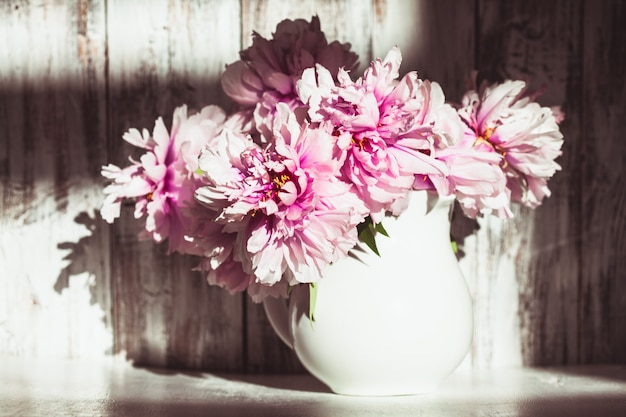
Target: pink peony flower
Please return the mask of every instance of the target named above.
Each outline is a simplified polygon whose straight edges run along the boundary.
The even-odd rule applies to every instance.
[[[421,189],[435,188],[440,195],[454,195],[466,215],[473,218],[480,214],[496,214],[501,217],[510,217],[512,214],[509,208],[509,193],[506,187],[506,179],[499,165],[500,157],[493,153],[481,152],[473,148],[473,140],[468,140],[464,135],[466,127],[454,108],[445,103],[444,94],[438,84],[432,83],[429,104],[429,121],[433,128],[434,138],[434,157],[445,164],[448,168],[446,173],[426,176],[416,176],[414,188]]]
[[[272,286],[284,279],[290,284],[319,281],[325,266],[347,254],[347,250],[353,247],[357,240],[356,225],[365,219],[367,211],[350,186],[335,177],[339,162],[333,156],[335,140],[330,129],[310,127],[297,122],[295,114],[282,102],[277,108],[273,143],[262,149],[249,138],[240,134],[224,134],[216,146],[204,149],[200,158],[200,168],[205,171],[208,184],[196,190],[196,198],[217,214],[217,222],[224,225],[224,231],[237,234],[234,250],[233,259],[241,263],[246,273],[254,274],[256,284]]]
[[[374,220],[379,222],[387,211],[399,215],[408,191],[414,186],[416,176],[445,175],[447,167],[433,157],[436,120],[441,119],[430,109],[431,95],[435,90],[432,84],[418,79],[414,71],[398,80],[401,55],[397,48],[392,48],[383,61],[375,60],[360,79],[352,81],[347,72],[340,69],[337,76],[338,85],[334,84],[331,74],[323,66],[305,70],[297,86],[301,100],[309,106],[309,116],[313,122],[329,121],[334,127],[338,145],[345,154],[342,172],[346,181],[354,184],[359,195],[369,209]]]
[[[126,199],[135,199],[135,218],[145,218],[145,229],[139,237],[161,242],[168,238],[169,252],[195,253],[193,238],[188,232],[189,220],[184,213],[184,208],[190,204],[194,204],[193,191],[200,180],[199,176],[194,172],[198,169],[197,158],[201,148],[211,141],[221,130],[226,118],[225,112],[217,106],[204,107],[199,113],[188,116],[186,106],[181,106],[174,111],[172,126],[169,134],[162,119],[157,119],[152,135],[145,129],[141,132],[136,129],[130,129],[122,138],[129,143],[146,151],[138,161],[130,159],[131,165],[125,168],[110,164],[102,168],[102,175],[112,182],[103,190],[106,196],[101,209],[101,216],[111,224],[120,214],[121,203]]]
[[[436,158],[446,163],[449,171],[446,177],[441,179],[439,193],[443,195],[454,194],[464,213],[470,218],[474,218],[478,215],[494,214],[502,218],[513,217],[509,207],[510,198],[508,189],[506,187],[506,178],[499,165],[500,159],[496,154],[481,152],[470,147],[459,144],[436,150]]]
[[[271,136],[271,130],[278,103],[285,103],[292,109],[302,105],[296,93],[295,84],[304,70],[318,63],[326,67],[334,77],[339,68],[354,69],[357,65],[358,56],[350,50],[350,45],[335,41],[328,43],[324,34],[321,30],[319,18],[315,16],[310,23],[302,19],[284,20],[278,24],[272,38],[268,40],[253,32],[253,45],[240,53],[241,60],[227,66],[222,79],[223,89],[232,99],[252,113],[256,128],[268,141]]]
[[[245,272],[242,267],[241,263],[234,261],[231,250],[230,256],[225,259],[216,265],[214,265],[213,258],[207,257],[202,258],[202,262],[195,270],[208,271],[207,282],[211,285],[216,285],[225,289],[231,294],[233,294],[247,290],[254,281],[254,276]]]
[[[459,114],[466,125],[465,137],[473,143],[473,148],[482,152],[495,153],[500,157],[500,166],[506,177],[511,200],[533,208],[541,204],[543,198],[551,194],[546,182],[561,167],[554,161],[561,153],[563,138],[556,121],[562,120],[562,114],[546,107],[541,107],[528,96],[524,95],[525,83],[521,81],[507,81],[501,84],[488,87],[484,86],[478,91],[472,90],[465,94]]]

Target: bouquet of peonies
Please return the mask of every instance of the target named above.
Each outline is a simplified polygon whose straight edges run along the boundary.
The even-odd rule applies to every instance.
[[[223,89],[238,107],[231,115],[218,106],[208,106],[193,114],[184,106],[175,109],[169,131],[160,117],[151,131],[130,129],[122,138],[145,152],[124,169],[109,163],[101,172],[110,181],[101,213],[108,223],[119,217],[122,200],[135,199],[135,218],[146,220],[142,237],[161,242],[167,239],[170,250],[202,257],[198,269],[208,272],[208,283],[224,287],[233,293],[246,290],[256,302],[267,296],[286,296],[290,286],[320,281],[326,266],[347,255],[357,242],[381,227],[385,216],[402,214],[411,190],[431,190],[441,195],[454,195],[467,216],[491,214],[510,218],[512,201],[536,208],[550,192],[546,182],[560,167],[556,162],[563,140],[557,124],[563,119],[559,110],[539,106],[525,91],[525,82],[516,81],[470,89],[457,107],[446,103],[440,84],[420,79],[414,71],[400,77],[401,52],[393,47],[383,59],[374,60],[359,79],[351,76],[359,60],[348,44],[328,43],[316,16],[310,22],[285,20],[278,25],[271,40],[254,33],[252,46],[240,53],[241,60],[227,66],[222,78]]]

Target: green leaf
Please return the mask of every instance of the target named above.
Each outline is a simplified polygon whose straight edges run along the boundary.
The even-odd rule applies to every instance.
[[[311,326],[314,321],[315,321],[315,316],[314,316],[317,294],[317,287],[315,283],[310,283],[309,286],[309,319],[311,323]]]
[[[450,233],[450,241],[453,252],[456,255],[458,255],[459,248],[456,240],[452,233]]]
[[[455,255],[456,254],[458,253],[458,245],[456,241],[452,240],[451,243],[452,249]]]
[[[375,226],[375,231],[387,237],[389,237],[389,235],[385,228],[383,227],[382,222],[381,223],[377,223]]]
[[[380,256],[377,246],[376,241],[376,235],[379,233],[384,236],[389,237],[388,233],[381,223],[374,224],[372,219],[369,215],[364,221],[357,226],[358,236],[359,240],[367,245],[376,255]]]
[[[357,226],[359,240],[366,244],[376,255],[380,256],[376,243],[375,238],[375,231],[373,226],[370,221],[366,220],[365,222]],[[364,227],[360,227],[360,226],[364,224]]]

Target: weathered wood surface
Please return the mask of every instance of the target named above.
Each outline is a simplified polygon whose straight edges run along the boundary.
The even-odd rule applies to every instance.
[[[518,209],[514,221],[499,221],[495,219],[480,221],[480,230],[472,236],[473,252],[468,261],[475,273],[470,273],[475,289],[477,329],[474,360],[480,364],[506,363],[515,360],[531,364],[577,363],[580,338],[577,327],[578,279],[581,236],[579,227],[581,214],[578,203],[581,197],[580,170],[580,122],[583,109],[577,93],[581,90],[582,53],[581,36],[582,2],[565,0],[515,2],[481,1],[478,8],[479,24],[476,43],[477,69],[495,78],[528,78],[531,91],[546,86],[546,91],[539,99],[543,105],[562,105],[568,117],[562,127],[566,140],[563,157],[559,161],[563,168],[549,184],[553,194],[538,210]]]
[[[129,205],[118,223],[109,227],[96,213],[102,200],[100,166],[108,162],[123,164],[131,150],[120,138],[129,127],[151,128],[160,114],[169,125],[173,108],[185,103],[194,108],[213,103],[228,105],[217,80],[226,63],[236,60],[238,50],[250,44],[252,29],[268,37],[280,19],[319,16],[328,38],[351,42],[363,67],[396,44],[404,55],[402,71],[417,70],[421,76],[441,83],[449,100],[460,100],[468,73],[474,68],[492,77],[528,77],[534,87],[547,85],[541,104],[565,107],[563,170],[549,184],[554,194],[536,211],[518,209],[514,221],[454,219],[453,232],[463,241],[461,265],[475,300],[475,337],[468,363],[478,367],[626,361],[626,224],[624,215],[626,142],[620,137],[626,125],[626,34],[621,25],[626,16],[626,4],[619,0],[513,0],[416,0],[348,0],[164,1],[84,0],[27,2],[3,1],[0,11],[0,354],[79,357],[119,354],[136,363],[183,368],[256,372],[302,372],[302,367],[271,330],[261,308],[242,296],[231,296],[219,289],[208,287],[200,274],[189,271],[195,260],[165,255],[165,248],[135,239],[138,228]]]
[[[601,9],[585,2],[583,46],[584,50],[582,102],[583,110],[580,129],[579,148],[581,167],[581,191],[580,195],[582,244],[579,262],[581,270],[578,279],[580,295],[578,306],[578,328],[581,341],[579,356],[582,362],[626,362],[626,209],[626,142],[623,137],[626,117],[626,85],[623,80],[626,69],[626,33],[621,23],[626,15],[626,3],[621,1],[606,2]]]

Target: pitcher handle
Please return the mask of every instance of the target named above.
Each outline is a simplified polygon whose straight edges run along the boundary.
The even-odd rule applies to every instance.
[[[289,348],[293,349],[293,339],[289,327],[289,318],[288,299],[280,298],[275,298],[270,296],[263,299],[263,304],[266,315],[272,327],[279,337]]]

